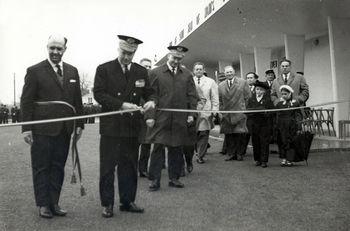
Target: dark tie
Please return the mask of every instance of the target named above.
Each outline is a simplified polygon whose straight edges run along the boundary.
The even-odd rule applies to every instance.
[[[232,80],[229,80],[229,88],[233,87],[232,86]]]
[[[285,75],[284,73],[284,84],[287,84],[287,79],[288,81],[287,77],[286,73]]]
[[[197,78],[198,84],[200,84],[200,78]]]
[[[59,64],[57,64],[55,65],[57,69],[57,73],[58,77],[57,75],[59,81],[62,87],[63,85],[63,77],[62,70]]]
[[[127,65],[124,65],[124,72],[126,81],[128,81],[129,76],[129,72],[128,67]]]

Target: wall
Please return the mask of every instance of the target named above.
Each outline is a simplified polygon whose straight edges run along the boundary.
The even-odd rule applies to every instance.
[[[330,51],[328,35],[326,35],[317,38],[319,42],[316,44],[315,38],[305,42],[305,56],[304,75],[309,86],[310,90],[310,97],[307,103],[309,105],[333,101],[333,92],[331,70]]]

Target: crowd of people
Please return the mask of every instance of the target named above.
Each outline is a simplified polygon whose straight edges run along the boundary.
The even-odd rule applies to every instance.
[[[220,132],[225,134],[224,148],[227,156],[226,161],[242,161],[250,138],[252,139],[254,158],[256,166],[267,167],[271,137],[277,137],[282,166],[291,166],[293,161],[293,151],[291,140],[298,131],[297,111],[290,110],[274,113],[265,112],[253,113],[244,113],[238,111],[296,107],[305,103],[309,96],[308,86],[303,76],[291,73],[291,61],[286,59],[281,62],[281,75],[276,78],[272,69],[266,72],[267,81],[260,81],[256,73],[251,72],[246,74],[246,80],[237,76],[234,68],[229,65],[224,68],[225,80],[220,83],[205,75],[205,64],[197,61],[190,72],[181,62],[189,50],[182,46],[169,46],[166,64],[153,68],[150,59],[142,59],[139,65],[132,61],[138,46],[144,42],[134,37],[119,35],[118,58],[97,66],[93,88],[94,98],[101,106],[101,112],[121,111],[120,114],[100,117],[99,129],[100,137],[100,168],[99,189],[103,217],[109,218],[114,215],[115,194],[114,183],[116,174],[118,179],[119,203],[119,210],[123,212],[143,213],[144,209],[135,204],[138,176],[146,177],[150,180],[149,191],[160,191],[162,170],[165,166],[165,153],[167,153],[168,187],[185,188],[180,180],[186,168],[189,173],[193,171],[192,159],[196,151],[196,160],[198,164],[205,164],[210,130],[214,128],[214,119],[220,117]],[[30,121],[70,116],[72,112],[61,105],[45,106],[35,104],[39,101],[62,100],[74,106],[78,115],[84,114],[79,83],[79,75],[75,67],[62,61],[62,57],[66,49],[67,39],[59,35],[51,35],[47,43],[48,59],[28,68],[21,98],[23,121]],[[65,216],[67,212],[58,205],[64,176],[64,168],[68,153],[73,126],[72,121],[43,124],[24,125],[22,129],[25,142],[31,145],[31,152],[35,200],[41,217]],[[84,127],[84,120],[77,120],[76,127],[77,140],[81,137]],[[183,109],[191,110],[184,113]]]
[[[16,106],[11,107],[10,111],[6,104],[1,104],[0,111],[0,124],[5,124],[9,123],[9,119],[11,118],[11,122],[13,123],[20,122],[20,111],[18,107]]]

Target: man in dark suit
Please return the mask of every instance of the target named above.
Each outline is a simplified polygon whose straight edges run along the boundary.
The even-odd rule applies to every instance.
[[[142,115],[139,110],[135,112],[103,117],[100,118],[100,180],[99,184],[100,192],[101,204],[103,208],[102,216],[108,218],[113,216],[114,196],[114,177],[115,167],[118,166],[117,170],[119,191],[120,211],[141,213],[145,210],[137,206],[135,202],[137,187],[137,173],[138,153],[139,145],[138,138],[141,127],[141,121]],[[98,66],[96,72],[94,84],[94,96],[97,102],[102,105],[102,112],[133,109],[141,110],[141,100],[144,99],[144,110],[154,109],[156,101],[154,90],[150,87],[147,70],[138,64],[132,62],[133,57],[141,41],[135,38],[128,36],[119,35],[119,54],[118,58]],[[148,125],[153,126],[147,121]]]
[[[79,116],[82,114],[82,103],[78,70],[74,67],[62,61],[62,57],[66,49],[67,39],[59,35],[53,35],[49,37],[47,48],[48,52],[48,59],[28,68],[26,73],[25,80],[21,98],[21,109],[24,122],[28,121],[58,118],[70,116],[74,114],[70,107],[63,105],[52,105],[44,106],[36,104],[36,102],[51,101],[63,101],[73,106]],[[25,142],[31,145],[31,152],[33,176],[34,191],[36,203],[39,208],[39,216],[46,218],[51,218],[55,215],[62,216],[66,215],[66,211],[60,208],[58,204],[62,185],[64,178],[64,167],[68,156],[71,134],[73,131],[73,121],[60,122],[31,125],[24,125],[22,128]],[[81,121],[77,121],[77,127],[76,131],[79,139],[82,133],[83,125]]]
[[[151,156],[149,172],[149,179],[152,181],[149,187],[150,191],[154,191],[159,190],[160,186],[161,173],[163,162],[163,156],[162,151],[166,145],[168,151],[168,161],[169,183],[169,187],[183,188],[184,184],[179,181],[183,164],[183,152],[182,145],[188,145],[192,141],[194,145],[197,133],[193,132],[194,137],[191,137],[191,131],[194,126],[195,113],[171,112],[157,110],[155,117],[156,122],[153,128],[149,130],[147,135],[151,143],[155,144]],[[150,79],[153,85],[158,84],[157,91],[159,108],[188,109],[196,109],[198,100],[195,84],[191,72],[181,65],[181,61],[184,57],[188,49],[181,46],[168,46],[169,52],[166,63],[150,71]]]

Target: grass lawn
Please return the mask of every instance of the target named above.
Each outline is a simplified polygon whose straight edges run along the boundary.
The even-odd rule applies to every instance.
[[[60,202],[61,206],[68,211],[67,217],[56,217],[50,220],[39,218],[33,195],[29,148],[22,140],[19,127],[1,129],[0,138],[1,155],[0,160],[0,230],[192,230],[339,230],[350,230],[350,152],[333,152],[311,153],[308,167],[303,162],[292,168],[283,168],[279,166],[278,155],[271,155],[268,168],[255,167],[252,158],[251,149],[243,162],[225,162],[224,157],[218,153],[222,145],[221,141],[211,140],[212,146],[209,150],[207,163],[200,165],[195,163],[194,172],[181,179],[185,184],[185,189],[174,189],[167,186],[167,172],[163,170],[163,175],[160,192],[148,192],[149,181],[143,178],[139,179],[137,199],[136,203],[146,209],[144,214],[121,213],[116,206],[114,218],[108,219],[102,218],[98,190],[99,168],[99,144],[98,125],[88,125],[79,144],[80,155],[83,170],[84,184],[87,189],[87,195],[81,198],[79,186],[70,184],[71,168],[71,158],[67,160],[65,181]]]

